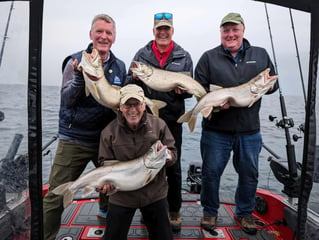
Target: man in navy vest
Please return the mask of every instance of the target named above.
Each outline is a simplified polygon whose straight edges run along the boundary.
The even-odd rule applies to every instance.
[[[44,228],[44,238],[47,240],[54,240],[59,230],[63,208],[63,196],[53,194],[52,190],[56,187],[64,183],[75,180],[81,175],[90,160],[98,167],[97,161],[99,145],[100,133],[103,128],[117,116],[113,110],[101,105],[91,96],[86,96],[85,91],[85,82],[82,74],[75,66],[81,61],[82,51],[80,51],[67,57],[63,63],[63,81],[61,91],[61,99],[59,117],[59,140],[57,149],[49,180],[50,188],[43,200]],[[93,19],[90,31],[90,38],[92,41],[86,50],[90,54],[93,48],[97,49],[102,60],[105,77],[112,85],[117,85],[122,86],[126,76],[126,68],[124,62],[116,58],[110,49],[115,40],[116,33],[114,20],[109,16],[105,14],[99,14]],[[107,208],[107,197],[104,202],[101,194],[99,215],[105,217]]]

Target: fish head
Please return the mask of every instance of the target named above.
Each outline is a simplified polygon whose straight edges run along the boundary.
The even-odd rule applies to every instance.
[[[152,67],[141,62],[135,61],[133,61],[131,65],[130,69],[139,79],[144,80],[146,79],[153,74],[153,70]]]
[[[163,145],[160,140],[159,140],[154,143],[145,155],[144,162],[145,167],[151,169],[158,169],[162,168],[165,164],[167,159],[171,158],[167,151],[167,146]]]
[[[80,63],[79,64],[79,68],[82,69],[83,74],[84,74],[90,79],[94,81],[96,81],[100,79],[104,76],[104,73],[102,65],[102,61],[100,56],[97,50],[93,48],[92,51],[92,53],[88,53],[85,51],[82,52],[82,58]]]
[[[272,88],[276,81],[278,77],[279,76],[269,76],[270,68],[266,68],[265,70],[259,73],[256,77],[251,80],[252,81],[250,87],[251,85],[251,92],[255,94],[261,94],[261,95],[265,93],[270,89]]]

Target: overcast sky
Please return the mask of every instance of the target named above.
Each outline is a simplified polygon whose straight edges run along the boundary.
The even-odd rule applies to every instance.
[[[173,39],[191,54],[195,67],[199,58],[203,52],[220,44],[219,24],[222,18],[229,12],[239,12],[245,20],[246,29],[245,36],[252,45],[261,46],[267,49],[273,60],[273,56],[264,3],[247,0],[225,0],[221,1],[209,0],[161,0],[157,1],[145,0],[126,1],[122,0],[111,1],[99,0],[44,0],[43,29],[42,68],[42,81],[44,85],[61,85],[61,65],[63,60],[67,55],[86,48],[89,41],[89,31],[92,18],[98,13],[106,13],[113,17],[116,22],[117,30],[117,38],[112,50],[116,56],[124,61],[128,67],[136,51],[153,38],[152,31],[154,13],[166,11],[173,13],[175,32]],[[274,43],[275,54],[282,92],[288,95],[302,95],[300,76],[289,11],[289,9],[273,5],[267,5],[271,30]],[[14,2],[15,8],[12,13],[2,64],[0,68],[0,83],[27,83],[28,41],[28,2]],[[300,58],[303,68],[303,78],[307,81],[309,54],[309,39],[310,17],[308,13],[292,10],[292,13]],[[2,43],[11,2],[0,2],[0,34]]]

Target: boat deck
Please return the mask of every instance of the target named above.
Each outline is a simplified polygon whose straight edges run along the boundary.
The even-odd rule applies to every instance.
[[[277,231],[273,231],[272,226],[265,228],[261,227],[270,224],[257,217],[256,220],[261,226],[256,235],[248,235],[242,231],[234,219],[234,214],[235,206],[229,201],[225,200],[221,200],[223,203],[219,210],[219,216],[217,222],[217,228],[212,232],[207,232],[200,227],[200,219],[202,215],[202,209],[199,203],[199,194],[194,194],[184,193],[181,212],[182,218],[182,228],[180,232],[174,234],[174,239],[182,240],[203,239],[221,239],[242,240],[240,239],[251,240],[256,239],[271,240],[282,239],[276,235]],[[81,200],[74,201],[63,213],[62,218],[61,227],[57,237],[58,240],[77,239],[101,239],[104,233],[105,220],[97,217],[98,203],[96,198]],[[140,223],[140,211],[137,210],[133,219],[130,230],[127,239],[142,240],[148,239],[148,235],[146,227]]]

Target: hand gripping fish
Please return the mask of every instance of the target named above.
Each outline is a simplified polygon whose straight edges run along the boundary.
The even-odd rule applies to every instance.
[[[197,103],[193,109],[180,116],[180,118],[176,121],[180,123],[184,122],[188,122],[189,129],[191,132],[194,130],[196,123],[197,115],[201,112],[202,116],[206,118],[211,114],[214,108],[223,106],[227,102],[233,107],[250,107],[272,88],[277,80],[277,76],[269,76],[270,69],[268,68],[246,83],[235,87],[223,88],[215,86],[215,90],[210,92],[206,95]]]
[[[206,90],[202,86],[202,85],[192,78],[184,73],[168,71],[156,68],[137,61],[133,61],[132,64],[131,71],[137,75],[139,79],[145,83],[148,87],[154,90],[162,92],[168,92],[172,90],[177,87],[185,91],[190,94],[194,95],[198,101],[205,95],[207,94]]]
[[[96,49],[93,49],[91,55],[85,51],[82,52],[82,57],[81,61],[78,66],[82,71],[85,82],[85,86],[86,96],[90,94],[93,96],[96,101],[102,105],[112,109],[115,111],[119,106],[120,102],[120,87],[110,84],[105,77],[104,72],[102,65],[102,61]],[[150,109],[153,114],[154,115],[158,116],[159,109],[166,106],[165,102],[157,100],[151,100],[145,97],[145,102]]]
[[[170,157],[167,151],[167,146],[163,146],[160,140],[154,143],[148,151],[142,156],[133,160],[127,161],[120,161],[116,160],[112,161],[106,161],[104,165],[94,169],[80,177],[76,181],[63,184],[55,188],[52,192],[58,195],[64,195],[63,204],[65,208],[71,204],[75,194],[79,189],[83,189],[82,196],[86,196],[94,192],[97,187],[101,187],[106,184],[110,184],[115,187],[114,191],[107,194],[110,195],[118,191],[130,191],[139,189],[151,182],[160,171]]]

